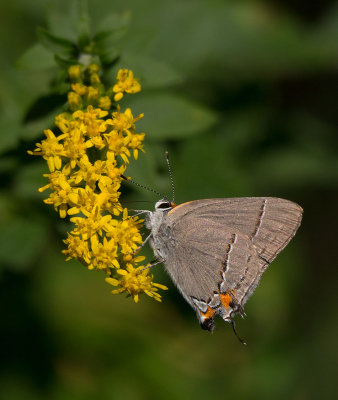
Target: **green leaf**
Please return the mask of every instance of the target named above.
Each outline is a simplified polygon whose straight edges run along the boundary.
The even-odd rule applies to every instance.
[[[43,131],[46,129],[53,127],[54,123],[54,119],[57,114],[58,114],[60,110],[53,110],[52,112],[46,115],[41,118],[36,119],[28,123],[22,128],[20,133],[20,137],[25,140],[33,140],[44,137],[43,136]]]
[[[76,64],[79,62],[74,58],[68,58],[60,57],[60,56],[56,54],[54,57],[55,59],[55,61],[59,67],[63,68],[67,68],[71,66],[72,65]]]
[[[95,43],[95,45],[99,52],[106,52],[115,47],[119,40],[125,35],[128,30],[130,23],[130,14],[131,13],[127,12],[123,14],[112,14],[103,19],[103,20],[99,25],[96,33],[93,39]]]
[[[87,1],[78,1],[76,4],[77,22],[78,42],[82,50],[84,48],[84,46],[88,45],[90,34],[90,19],[88,11],[88,6]]]
[[[76,54],[76,48],[74,44],[70,41],[66,39],[56,36],[52,34],[44,28],[38,28],[37,32],[38,38],[41,44],[46,48],[55,54],[65,57],[74,57]]]
[[[96,32],[95,38],[103,34],[110,34],[116,32],[127,31],[130,25],[131,17],[131,12],[127,11],[123,13],[113,13],[104,17],[97,27]]]
[[[117,61],[120,56],[121,51],[117,48],[111,48],[110,50],[105,52],[101,52],[99,55],[102,63],[103,64],[109,68],[109,66],[113,65],[115,61]]]
[[[217,114],[201,105],[179,96],[175,94],[149,93],[130,96],[125,95],[126,100],[121,103],[131,108],[134,116],[143,113],[145,114],[144,118],[137,122],[137,132],[145,132],[147,136],[147,140],[180,139],[185,138],[207,131],[217,120]]]
[[[132,69],[134,73],[140,80],[142,87],[147,89],[162,88],[170,86],[182,84],[184,79],[182,74],[177,71],[174,67],[165,62],[160,61],[153,58],[129,52],[123,52],[121,59],[115,68],[119,69],[124,68]]]
[[[37,43],[32,46],[18,59],[17,63],[17,67],[32,70],[37,70],[55,67],[55,61],[53,55],[43,46],[39,43]]]
[[[46,9],[46,23],[48,30],[56,36],[68,39],[75,43],[78,37],[77,25],[78,17],[76,1],[71,1],[63,4],[60,2],[48,2]]]

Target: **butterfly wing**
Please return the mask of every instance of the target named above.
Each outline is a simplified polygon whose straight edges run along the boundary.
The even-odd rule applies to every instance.
[[[282,251],[295,234],[301,222],[303,209],[294,202],[278,198],[268,197],[248,197],[246,198],[237,198],[215,199],[199,200],[185,203],[173,209],[169,214],[172,219],[179,220],[188,218],[190,216],[199,219],[203,218],[217,221],[231,229],[231,232],[239,232],[249,237],[253,244],[257,247],[260,258],[267,264],[271,263],[281,250]]]
[[[214,314],[218,313],[226,320],[230,320],[233,312],[240,311],[247,300],[257,286],[261,276],[266,267],[288,243],[294,235],[301,221],[302,209],[294,203],[285,200],[273,198],[237,198],[233,199],[216,199],[195,201],[178,206],[168,213],[168,222],[171,229],[171,237],[169,247],[169,256],[165,263],[167,270],[187,301],[195,308],[200,319],[201,325],[212,330]]]

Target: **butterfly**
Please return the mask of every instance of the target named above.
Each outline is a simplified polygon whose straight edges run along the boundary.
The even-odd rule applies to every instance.
[[[263,273],[270,264],[292,239],[300,225],[303,211],[301,207],[293,202],[275,197],[245,197],[243,198],[226,198],[197,200],[178,205],[164,198],[158,201],[153,212],[149,212],[146,219],[146,225],[150,230],[150,244],[157,258],[164,266],[184,298],[195,310],[202,328],[211,331],[214,327],[214,317],[219,314],[225,321],[230,322],[234,328],[233,318],[236,313],[243,314],[243,307],[258,285]]]

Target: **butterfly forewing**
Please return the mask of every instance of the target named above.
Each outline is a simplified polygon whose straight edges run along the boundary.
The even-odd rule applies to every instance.
[[[272,262],[279,252],[287,245],[294,235],[300,224],[302,216],[302,208],[296,204],[290,201],[282,199],[270,197],[260,198],[248,197],[246,198],[210,199],[193,201],[174,208],[169,214],[172,220],[176,221],[181,219],[185,220],[189,217],[198,218],[204,218],[219,222],[232,232],[239,232],[249,237],[254,245],[257,246],[259,255],[265,262],[265,264]]]

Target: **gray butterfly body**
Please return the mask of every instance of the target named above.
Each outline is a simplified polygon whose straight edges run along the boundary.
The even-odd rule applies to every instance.
[[[231,322],[235,313],[242,313],[244,305],[257,286],[264,271],[295,234],[300,224],[302,216],[302,208],[293,202],[277,198],[247,198],[210,199],[193,201],[177,206],[164,198],[155,204],[155,211],[147,215],[146,225],[151,231],[150,243],[156,256],[163,262],[167,271],[187,302],[195,309],[202,328],[212,331],[214,315],[219,314],[226,322]]]

